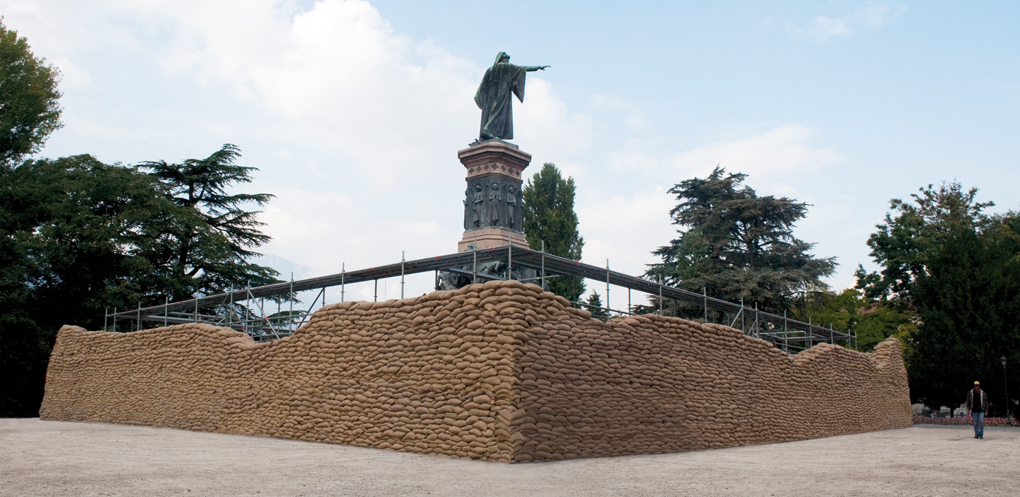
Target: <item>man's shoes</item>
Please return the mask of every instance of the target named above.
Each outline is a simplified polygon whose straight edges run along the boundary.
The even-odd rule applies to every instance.
[[[977,439],[980,437],[977,435],[975,435],[974,438]]]
[[[982,435],[977,438],[982,439],[983,439],[983,435]]]

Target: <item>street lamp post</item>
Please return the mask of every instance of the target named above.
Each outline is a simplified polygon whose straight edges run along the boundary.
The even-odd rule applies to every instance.
[[[1004,387],[1006,398],[1006,418],[1007,424],[1011,424],[1009,409],[1009,401],[1007,380],[1006,367],[1007,359],[1004,354],[1000,359],[1003,367],[1004,373]]]

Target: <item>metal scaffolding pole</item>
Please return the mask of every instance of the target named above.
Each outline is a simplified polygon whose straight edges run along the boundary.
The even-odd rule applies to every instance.
[[[543,239],[541,242],[541,286],[544,291],[546,289],[545,280],[545,243]]]
[[[659,291],[659,296],[658,300],[659,306],[659,315],[661,316],[663,315],[662,302],[662,292],[661,275],[658,289]]]
[[[708,302],[707,297],[707,287],[703,287],[704,310],[704,312],[703,322],[706,323],[708,322],[707,317]]]
[[[117,310],[116,306],[114,311],[113,318],[113,332],[116,332],[116,322],[117,314]]]
[[[788,329],[787,312],[784,308],[784,316],[783,314],[784,322],[784,348],[787,353],[789,353],[788,336]]]
[[[758,304],[759,303],[755,302],[755,319],[752,325],[752,329],[755,337],[760,339],[760,332],[759,315]]]
[[[320,295],[325,303],[325,287],[323,287],[310,305],[307,311],[303,315],[302,319],[297,328],[299,328],[304,324],[305,320],[309,318],[312,313],[312,309],[314,309],[314,305],[319,301]]]
[[[345,284],[344,280],[345,276],[345,263],[342,263],[341,282],[341,302],[344,302],[345,294]]]
[[[808,331],[805,335],[806,340],[805,349],[810,349],[813,344],[813,328],[812,319],[813,318],[809,317],[809,322]]]
[[[506,277],[507,281],[512,280],[512,241],[511,234],[508,230],[508,258],[507,273]]]
[[[730,327],[734,329],[736,321],[742,317],[743,309],[742,300],[740,308],[734,318],[734,319],[731,323]]]
[[[246,299],[245,312],[243,314],[243,319],[242,328],[246,333],[251,324],[251,313],[249,308],[247,304],[248,300],[247,299],[251,297],[250,280],[246,280],[246,289],[245,287]]]
[[[401,299],[404,299],[405,277],[405,253],[406,252],[402,251],[401,264]]]
[[[606,301],[607,319],[610,314],[610,271],[609,260],[607,257],[606,268]]]

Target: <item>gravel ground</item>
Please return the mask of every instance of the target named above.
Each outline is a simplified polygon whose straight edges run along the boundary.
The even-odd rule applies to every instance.
[[[66,495],[195,496],[438,495],[566,495],[759,495],[772,496],[863,495],[1016,495],[1020,485],[1020,429],[988,429],[983,440],[975,440],[969,426],[939,429],[918,427],[777,444],[671,454],[634,456],[509,465],[335,445],[156,428],[104,424],[43,421],[36,419],[0,419],[0,496]]]

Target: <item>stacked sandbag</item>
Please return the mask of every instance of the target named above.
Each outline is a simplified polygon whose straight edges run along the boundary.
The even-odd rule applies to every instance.
[[[124,423],[326,442],[507,462],[513,457],[509,425],[514,416],[519,382],[514,373],[516,335],[524,330],[523,322],[507,316],[524,313],[506,310],[536,292],[519,288],[510,296],[495,283],[449,292],[438,292],[418,298],[376,303],[351,302],[324,307],[313,315],[309,324],[285,339],[259,344],[241,332],[205,325],[183,325],[124,333],[91,332],[67,326],[61,329],[50,362],[45,396],[40,414],[43,419]]]
[[[525,441],[515,453],[515,461],[543,461],[581,457],[658,453],[788,441],[912,425],[906,374],[898,341],[891,339],[879,345],[875,354],[864,354],[823,343],[792,357],[767,342],[746,336],[734,328],[651,315],[617,318],[604,323],[547,296],[535,309],[541,324],[527,329],[520,367],[522,420],[519,429]]]
[[[896,340],[881,343],[874,354],[861,354],[824,343],[793,357],[728,327],[653,316],[619,318],[603,323],[536,286],[512,282],[492,282],[410,299],[376,303],[354,302],[325,306],[289,338],[258,344],[244,334],[225,328],[194,324],[122,333],[93,332],[67,326],[61,329],[49,364],[42,419],[123,423],[326,442],[504,462],[664,452],[792,440],[910,425],[905,371]]]

